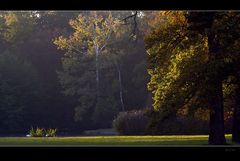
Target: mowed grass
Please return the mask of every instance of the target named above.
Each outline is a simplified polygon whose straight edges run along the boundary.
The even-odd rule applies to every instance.
[[[64,137],[42,138],[20,137],[0,137],[0,146],[23,146],[27,145],[34,146],[60,146],[58,145],[65,146],[152,146],[181,145],[201,145],[206,146],[207,144],[208,136],[206,135],[174,135],[172,136],[107,136],[75,137]],[[226,135],[226,136],[228,143],[232,145],[231,140],[231,135]]]

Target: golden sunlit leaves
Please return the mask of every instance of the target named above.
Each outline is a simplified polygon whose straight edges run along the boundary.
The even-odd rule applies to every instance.
[[[11,14],[4,15],[5,22],[7,26],[13,25],[14,23],[18,22],[18,18],[17,17],[14,13],[9,13]]]
[[[54,44],[58,46],[58,49],[62,49],[62,50],[67,48],[67,39],[62,36],[60,36],[60,37],[54,40]]]
[[[119,25],[120,21],[112,17],[111,13],[109,12],[104,13],[100,14],[97,14],[97,12],[90,12],[88,16],[81,15],[81,14],[75,19],[69,21],[69,25],[74,29],[74,33],[67,38],[65,38],[62,36],[54,40],[54,45],[55,43],[58,47],[60,49],[68,51],[68,53],[74,52],[80,54],[86,53],[91,55],[95,53],[96,49],[100,51],[105,49],[105,47],[117,30]]]
[[[160,31],[165,32],[164,30],[165,30],[170,26],[172,25],[177,26],[175,25],[181,26],[185,26],[187,22],[187,21],[184,15],[188,12],[184,11],[154,11],[150,13],[152,14],[146,14],[148,15],[144,18],[149,27],[151,27],[148,29],[152,31],[156,29],[158,30],[162,30]]]
[[[187,22],[185,16],[186,12],[179,12],[175,11],[167,12],[154,12],[155,18],[150,19],[149,25],[152,26],[152,31],[145,37],[146,47],[150,63],[148,72],[152,78],[148,84],[148,89],[152,91],[154,103],[153,106],[156,110],[163,108],[169,104],[173,104],[181,106],[185,102],[185,98],[190,91],[189,91],[194,84],[191,81],[187,82],[188,77],[196,78],[195,77],[194,69],[195,70],[200,67],[206,63],[207,39],[204,37],[196,37],[194,41],[188,37],[187,30]],[[178,99],[179,95],[183,98]]]
[[[8,42],[12,42],[16,40],[18,41],[22,41],[32,30],[34,25],[35,25],[34,20],[34,18],[29,15],[31,15],[30,13],[16,12],[2,12],[0,15],[1,23],[0,27],[1,31],[0,35],[2,36],[3,40]]]

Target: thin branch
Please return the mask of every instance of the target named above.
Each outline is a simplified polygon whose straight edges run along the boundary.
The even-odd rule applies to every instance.
[[[100,52],[105,48],[108,43],[109,40],[112,33],[112,28],[110,32],[108,35],[104,45],[101,47]]]
[[[132,31],[130,35],[130,39],[131,38],[136,35],[139,30],[138,27],[137,21],[137,17],[138,11],[135,11],[135,13],[126,17],[123,19],[122,20],[124,23],[124,25],[130,24],[126,22],[130,19],[133,19],[133,27]]]
[[[123,19],[122,20],[122,21],[127,22],[128,19],[132,18],[137,16],[138,11],[134,11],[136,12],[132,15],[130,15],[126,17]]]
[[[77,48],[71,48],[74,50],[78,53],[80,53],[84,55],[87,55],[87,52],[84,52],[80,50]]]

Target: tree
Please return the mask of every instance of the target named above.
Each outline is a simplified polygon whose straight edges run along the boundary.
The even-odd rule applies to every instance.
[[[130,41],[129,36],[132,31],[131,26],[125,25],[121,22],[122,17],[125,17],[126,12],[113,12],[112,14],[108,12],[99,12],[97,17],[95,13],[89,12],[84,15],[80,15],[77,19],[70,21],[70,25],[72,25],[75,32],[67,38],[62,36],[55,40],[55,44],[66,52],[63,61],[63,72],[59,72],[59,76],[64,89],[65,94],[79,97],[79,106],[75,110],[75,120],[83,122],[89,119],[98,124],[103,124],[100,126],[111,126],[111,122],[116,114],[120,111],[129,110],[137,108],[142,108],[145,106],[146,88],[140,88],[146,84],[147,75],[145,68],[146,65],[144,45],[142,40],[136,41]],[[97,24],[94,29],[94,23]],[[140,44],[142,48],[138,48]],[[103,118],[107,120],[104,122]]]
[[[228,77],[231,81],[230,82],[233,87],[232,89],[234,92],[232,99],[232,102],[234,102],[233,113],[233,122],[232,137],[232,141],[235,142],[240,142],[240,137],[239,132],[240,134],[239,123],[240,119],[239,106],[239,90],[238,90],[240,86],[239,81],[239,59],[240,61],[239,52],[239,37],[240,37],[239,33],[240,29],[239,25],[240,15],[238,12],[228,12],[223,14],[222,13],[222,18],[219,25],[219,27],[221,23],[222,26],[218,29],[219,37],[221,44],[222,55],[224,62],[226,70],[227,68]]]
[[[158,18],[151,18],[152,30],[146,38],[146,47],[149,54],[149,73],[151,76],[151,80],[149,84],[149,89],[153,91],[155,101],[153,105],[156,109],[169,114],[157,119],[161,120],[177,113],[178,109],[187,105],[192,108],[192,103],[196,107],[204,106],[210,108],[210,129],[209,144],[226,144],[224,124],[224,97],[223,82],[227,80],[229,76],[238,71],[236,65],[239,59],[237,49],[235,45],[238,43],[238,17],[236,13],[232,12],[225,12],[221,13],[211,12],[204,13],[200,12],[191,12],[187,13],[175,12],[159,12]],[[161,22],[161,26],[157,25]],[[226,34],[227,30],[230,34]],[[235,120],[237,120],[235,115]]]
[[[100,97],[105,94],[99,92],[103,90],[100,84],[100,74],[99,72],[100,68],[104,68],[107,66],[100,62],[104,58],[104,54],[109,43],[112,35],[117,25],[118,21],[113,18],[110,14],[106,14],[98,15],[94,12],[90,12],[88,16],[79,15],[76,20],[71,20],[69,24],[74,28],[74,33],[67,38],[65,38],[62,36],[55,40],[54,43],[61,49],[65,50],[66,52],[64,61],[65,73],[61,73],[60,77],[66,86],[71,78],[69,71],[77,67],[82,69],[79,69],[77,77],[80,77],[81,81],[79,79],[78,82],[81,82],[78,87],[82,87],[80,92],[75,91],[76,87],[74,88],[71,87],[72,91],[66,90],[65,93],[76,95],[74,94],[80,95],[81,101],[80,107],[76,109],[77,111],[76,118],[81,120],[84,113],[88,110],[94,106],[100,106],[101,102]],[[92,78],[95,74],[95,85]],[[94,74],[93,68],[95,68],[95,72]],[[81,64],[78,63],[81,62]]]
[[[213,62],[211,67],[215,70],[214,72],[219,74],[213,74],[212,81],[213,84],[212,87],[216,87],[214,94],[216,99],[218,101],[214,103],[217,106],[214,111],[212,115],[213,122],[212,123],[212,133],[215,133],[216,137],[214,141],[214,134],[210,135],[209,142],[213,144],[217,142],[224,142],[223,133],[223,103],[222,95],[222,84],[221,82],[234,72],[237,77],[237,71],[239,60],[238,54],[238,50],[235,45],[239,43],[239,14],[236,12],[228,12],[216,13],[212,13],[192,13],[189,18],[191,23],[196,25],[189,25],[197,30],[197,31],[207,35],[209,44],[209,53],[210,61]],[[239,117],[237,113],[238,106],[236,103],[235,107],[233,135],[233,140],[237,140],[238,136],[239,129],[235,127],[237,127],[237,123],[239,119],[236,119]],[[219,80],[219,83],[215,82]],[[217,88],[216,84],[219,84]],[[221,135],[218,134],[221,132]]]
[[[210,127],[209,144],[226,144],[224,125],[224,115],[223,96],[222,81],[223,81],[217,73],[215,73],[217,69],[216,70],[217,67],[215,63],[217,58],[220,53],[220,45],[219,41],[216,37],[216,32],[212,29],[215,13],[190,13],[190,15],[188,18],[190,24],[191,22],[191,30],[200,32],[202,34],[206,34],[206,35],[208,39],[208,48],[209,46],[208,52],[209,64],[213,64],[213,67],[215,67],[215,71],[213,71],[209,77],[209,82],[208,80],[209,86],[209,103],[212,109],[211,108],[210,117]],[[201,24],[196,26],[195,27],[194,23]]]

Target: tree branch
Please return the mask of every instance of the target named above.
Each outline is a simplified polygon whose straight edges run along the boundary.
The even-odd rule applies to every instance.
[[[112,33],[112,28],[110,32],[108,35],[104,45],[100,48],[100,52],[105,48],[108,43],[109,40]]]
[[[84,52],[80,50],[77,48],[71,48],[74,50],[78,53],[80,53],[84,55],[87,55],[87,52]]]
[[[132,15],[130,15],[126,17],[123,19],[121,20],[125,22],[129,19],[132,18],[137,17],[137,15],[138,11],[134,11],[136,12]]]
[[[138,30],[137,17],[138,11],[135,11],[135,13],[126,17],[123,19],[121,20],[124,21],[124,25],[125,25],[129,24],[126,22],[130,19],[133,19],[133,27],[132,31],[130,35],[130,39],[131,38],[136,35]]]

